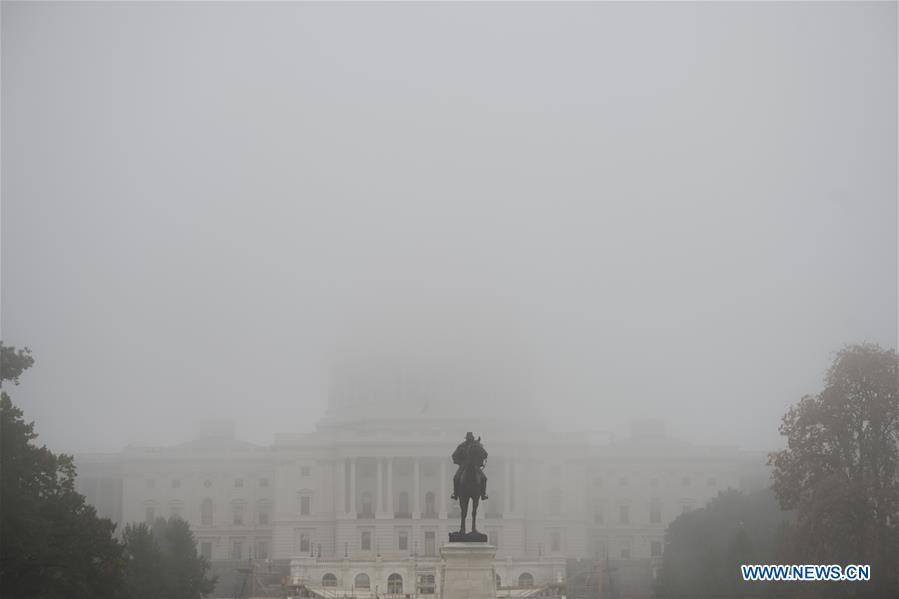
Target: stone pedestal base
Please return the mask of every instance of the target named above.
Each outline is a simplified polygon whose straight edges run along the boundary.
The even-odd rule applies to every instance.
[[[487,535],[479,532],[473,532],[461,533],[457,531],[449,533],[449,543],[485,543],[489,540]]]
[[[494,560],[497,547],[483,543],[453,543],[442,544],[440,551],[443,558],[440,595],[442,599],[496,599],[496,594]]]

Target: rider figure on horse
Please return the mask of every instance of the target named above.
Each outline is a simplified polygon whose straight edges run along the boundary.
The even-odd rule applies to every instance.
[[[452,455],[453,462],[459,466],[453,478],[453,494],[450,499],[457,500],[459,493],[459,486],[463,471],[467,464],[471,464],[476,466],[479,480],[480,495],[480,499],[487,500],[486,489],[487,478],[483,471],[488,454],[481,443],[480,438],[475,439],[472,432],[467,432],[465,441],[458,446]]]

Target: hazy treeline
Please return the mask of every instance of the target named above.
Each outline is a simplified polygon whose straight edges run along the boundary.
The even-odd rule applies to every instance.
[[[179,519],[159,519],[150,526],[143,524],[127,525],[120,540],[116,535],[116,525],[109,520],[98,518],[95,511],[75,489],[76,472],[72,456],[53,453],[44,446],[37,446],[34,424],[24,420],[22,411],[13,404],[10,396],[3,389],[0,401],[0,559],[0,596],[12,598],[120,598],[125,599],[200,598],[212,592],[216,581],[206,576],[210,565],[197,553],[195,541],[187,523]],[[2,384],[18,383],[21,373],[35,363],[30,351],[0,345],[2,352]]]
[[[899,384],[899,365],[895,351],[868,344],[844,347],[826,373],[823,392],[803,398],[784,415],[779,431],[786,437],[787,448],[770,454],[769,464],[773,466],[773,488],[749,495],[733,492],[724,493],[703,508],[679,517],[668,527],[663,565],[656,587],[658,597],[895,597],[899,586]],[[870,582],[743,582],[739,568],[741,564],[870,564]]]

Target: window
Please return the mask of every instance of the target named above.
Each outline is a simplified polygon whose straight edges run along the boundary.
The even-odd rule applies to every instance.
[[[203,558],[208,561],[212,560],[212,543],[208,541],[202,541],[200,544],[200,553]]]
[[[534,580],[533,575],[527,572],[523,572],[518,578],[518,586],[521,588],[530,588],[534,586]]]
[[[155,507],[151,506],[145,507],[145,522],[151,526],[155,520],[156,513],[155,512]]]
[[[419,594],[424,595],[431,595],[435,594],[436,587],[435,580],[435,576],[431,574],[422,574],[419,579]]]
[[[399,551],[408,551],[409,532],[405,531],[398,531],[398,539],[397,543]]]
[[[550,531],[550,551],[553,553],[557,553],[561,551],[561,531],[557,530],[552,530],[554,531]]]
[[[688,513],[688,512],[692,511],[692,502],[688,501],[687,501],[682,504],[681,509],[681,513],[684,514]]]
[[[628,478],[625,476],[620,476],[618,482],[619,486],[623,487],[628,485]]]
[[[682,487],[690,487],[692,482],[690,477],[683,477],[681,483],[682,483]]]
[[[591,541],[594,558],[598,560],[601,559],[606,559],[608,556],[608,549],[606,537],[595,533],[591,535]]]
[[[619,522],[623,524],[629,524],[629,505],[619,505]]]
[[[501,586],[501,578],[499,574],[495,574],[495,585],[498,590]]]
[[[269,512],[267,506],[263,506],[259,508],[258,517],[258,521],[260,525],[269,525]]]
[[[561,473],[561,466],[558,464],[552,464],[549,468],[549,472],[550,476],[555,477],[559,477]]]
[[[604,507],[605,501],[599,500],[595,502],[594,501],[593,510],[594,523],[599,524],[604,523],[604,514],[605,510]]]
[[[662,541],[651,541],[651,557],[661,557],[662,553]]]
[[[632,541],[631,537],[619,537],[619,552],[621,559],[631,559],[632,551]]]
[[[242,560],[242,539],[232,539],[230,556],[232,560]]]
[[[650,523],[655,524],[661,524],[661,498],[652,498],[650,502]]]
[[[424,537],[424,552],[425,556],[432,557],[436,555],[436,535],[434,531],[426,531]]]
[[[182,515],[183,507],[180,502],[174,502],[170,504],[170,518],[174,518],[181,519]]]
[[[435,502],[435,497],[434,493],[429,491],[425,496],[425,517],[436,517]]]
[[[369,531],[361,531],[361,551],[371,551],[371,543],[372,533]]]
[[[311,495],[300,495],[300,515],[309,515],[311,511]]]
[[[210,488],[212,485],[212,481],[207,479],[208,480],[205,480],[203,484],[205,488]]]
[[[244,525],[244,513],[245,509],[243,505],[234,505],[232,509],[233,511],[233,525]]]
[[[498,548],[499,547],[500,537],[499,529],[493,528],[488,530],[488,544]]]
[[[651,488],[655,489],[659,487],[659,479],[654,477],[650,480],[650,484]]]
[[[173,489],[177,489],[181,487],[181,480],[179,479],[173,479],[171,482],[171,486]]]
[[[237,488],[243,488],[244,484],[244,480],[241,478],[234,480],[234,487]]]
[[[707,485],[711,487],[715,487],[717,485],[717,481],[715,477],[709,477],[707,480]]]
[[[299,539],[299,543],[300,547],[299,549],[301,554],[307,554],[311,552],[311,534],[304,532],[300,534]]]
[[[403,583],[401,575],[397,573],[392,573],[388,578],[388,588],[387,590],[388,594],[403,594]]]
[[[398,508],[397,510],[398,514],[406,516],[410,514],[409,505],[409,494],[404,491],[399,493],[398,500]]]
[[[263,559],[263,560],[268,558],[268,541],[264,539],[258,539],[256,542],[256,559]]]
[[[302,477],[307,477],[311,476],[311,467],[307,466],[302,466],[300,470],[301,476]]]
[[[550,490],[547,494],[547,513],[551,515],[557,516],[561,514],[562,496],[561,490],[557,488]]]
[[[593,485],[601,489],[604,485],[604,481],[602,477],[597,476],[593,478]]]
[[[361,497],[361,508],[362,506],[361,514],[366,517],[370,517],[373,516],[372,497],[369,492],[364,492]]]
[[[354,580],[354,587],[358,589],[370,589],[370,582],[369,577],[366,573],[357,574]]]
[[[326,573],[322,578],[322,587],[337,587],[337,577],[332,573]]]
[[[265,488],[269,487],[269,479],[267,478],[261,478],[259,482],[260,483],[260,487]]]
[[[155,479],[148,479],[147,482],[147,488],[152,489],[154,489],[156,485],[156,483]]]
[[[213,504],[211,499],[207,498],[201,502],[200,510],[201,520],[201,526],[213,526]]]

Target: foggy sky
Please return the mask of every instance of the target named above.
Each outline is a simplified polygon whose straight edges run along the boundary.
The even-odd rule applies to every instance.
[[[325,412],[329,362],[342,348],[416,338],[419,347],[510,347],[527,356],[552,428],[623,430],[630,418],[653,415],[666,419],[673,434],[700,443],[731,443],[755,450],[779,446],[777,426],[789,404],[820,390],[824,371],[842,344],[865,341],[897,346],[897,16],[895,3],[434,4],[2,3],[2,335],[5,343],[33,348],[37,364],[10,393],[53,450],[114,452],[129,443],[173,443],[191,438],[197,419],[234,418],[239,437],[268,444],[274,432],[311,430]]]

